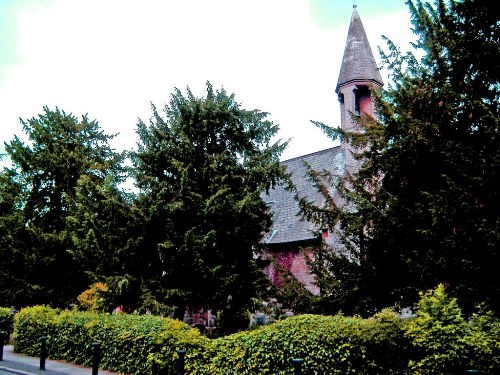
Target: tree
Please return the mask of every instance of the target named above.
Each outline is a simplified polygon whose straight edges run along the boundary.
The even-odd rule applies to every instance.
[[[68,219],[80,209],[85,208],[84,195],[79,194],[84,185],[100,186],[109,181],[118,182],[120,177],[122,155],[115,153],[110,147],[108,142],[113,136],[104,135],[96,121],[90,121],[85,115],[81,120],[58,109],[53,111],[44,106],[44,113],[27,121],[20,120],[29,139],[29,144],[24,144],[17,136],[4,146],[12,162],[12,168],[5,168],[1,175],[3,209],[0,224],[4,232],[1,240],[8,244],[2,249],[6,257],[17,264],[2,264],[2,272],[17,280],[17,284],[24,283],[25,287],[12,292],[8,303],[19,305],[46,303],[65,306],[88,286],[90,280],[86,274],[87,269],[82,269],[76,261],[72,239],[78,237],[69,230]],[[0,289],[17,288],[14,284],[4,286]],[[86,253],[88,259],[99,254]],[[23,266],[16,268],[24,262]]]
[[[140,141],[134,157],[135,175],[140,192],[138,203],[146,218],[146,232],[143,246],[144,256],[150,266],[151,291],[156,291],[158,301],[177,308],[177,316],[182,317],[186,307],[231,310],[230,317],[241,316],[250,303],[250,299],[258,293],[258,285],[265,279],[255,256],[259,253],[261,236],[270,228],[271,219],[259,194],[280,181],[285,174],[277,159],[287,143],[271,142],[271,138],[276,134],[278,127],[266,119],[267,114],[256,110],[249,111],[241,108],[232,95],[227,95],[224,89],[216,91],[207,82],[207,97],[197,99],[188,88],[186,97],[177,88],[165,110],[166,118],[162,117],[153,104],[149,126],[140,121],[137,130]],[[233,330],[247,322],[241,321],[226,322],[226,329]]]
[[[139,248],[143,234],[141,214],[134,204],[134,197],[120,190],[114,177],[110,175],[97,183],[88,176],[84,175],[78,180],[74,196],[70,198],[71,211],[66,220],[68,234],[70,238],[72,246],[68,251],[79,268],[85,271],[86,276],[93,285],[104,283],[108,291],[104,300],[108,303],[106,310],[112,310],[118,306],[122,306],[127,311],[133,311],[141,307],[140,297],[142,283],[140,279],[143,260],[141,259]]]
[[[28,231],[23,224],[21,193],[23,187],[12,179],[13,175],[9,171],[5,171],[0,174],[0,300],[2,306],[7,306],[16,305],[21,301],[30,300],[37,292],[37,285],[32,283],[25,275],[30,275],[37,260],[37,254],[32,253],[26,254],[25,249],[30,248],[30,237]]]
[[[365,117],[358,119],[358,125],[365,132],[343,134],[340,130],[319,124],[329,135],[343,135],[359,150],[363,163],[357,176],[348,176],[335,183],[347,202],[346,207],[337,207],[330,201],[328,207],[320,208],[302,202],[305,216],[334,230],[339,228],[348,252],[328,255],[327,270],[324,280],[329,302],[338,308],[365,313],[369,310],[396,304],[409,307],[418,297],[418,291],[430,289],[441,283],[448,285],[450,293],[462,300],[465,311],[470,312],[474,304],[485,300],[496,312],[500,311],[500,286],[496,268],[500,259],[500,179],[500,119],[499,115],[500,73],[500,27],[493,4],[471,0],[455,1],[436,1],[434,5],[418,1],[408,1],[414,29],[419,41],[414,45],[425,53],[419,62],[410,54],[404,55],[389,41],[389,53],[383,57],[390,70],[394,85],[380,95],[378,106],[380,121]],[[320,174],[311,172],[311,177],[321,186],[327,186]]]

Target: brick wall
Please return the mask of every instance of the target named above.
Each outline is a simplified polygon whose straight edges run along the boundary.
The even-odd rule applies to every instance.
[[[274,252],[270,250],[268,253],[268,257],[273,259],[270,265],[264,270],[266,274],[275,285],[279,287],[280,283],[280,273],[273,261],[279,263],[279,268],[282,268],[290,272],[299,282],[303,284],[305,288],[315,295],[319,295],[319,289],[316,284],[314,275],[310,271],[308,266],[306,257],[312,257],[312,253],[311,248],[303,250],[298,247],[291,247],[286,249],[282,249]]]

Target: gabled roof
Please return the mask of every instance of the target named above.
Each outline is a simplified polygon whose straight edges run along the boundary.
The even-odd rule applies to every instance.
[[[339,76],[336,88],[336,92],[338,93],[340,86],[353,82],[360,81],[366,81],[373,82],[378,85],[383,86],[383,81],[376,63],[367,37],[359,15],[357,11],[356,5],[354,5],[352,16],[347,37],[345,49]]]
[[[294,193],[287,190],[282,186],[278,186],[267,194],[262,195],[263,200],[267,203],[269,209],[273,216],[273,225],[270,231],[264,239],[264,243],[268,245],[275,245],[296,242],[308,241],[316,239],[311,230],[317,229],[310,223],[300,218],[299,214],[300,210],[297,202],[294,197]],[[316,204],[321,205],[322,199],[316,188],[308,178],[306,163],[310,165],[314,170],[319,171],[325,170],[337,176],[343,175],[345,164],[343,154],[340,147],[332,148],[284,161],[282,162],[287,168],[287,172],[291,173],[291,179],[295,186],[300,197],[306,197],[310,200],[314,200]]]

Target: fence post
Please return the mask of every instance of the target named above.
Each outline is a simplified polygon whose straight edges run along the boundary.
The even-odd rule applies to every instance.
[[[8,332],[1,331],[0,334],[0,361],[3,361],[3,352],[4,348],[5,340],[7,333]]]
[[[179,355],[177,366],[177,371],[176,375],[184,375],[185,367],[185,359],[186,351],[181,349],[177,351],[178,357]]]
[[[100,360],[100,345],[102,345],[98,342],[94,342],[93,344],[92,342],[93,352],[93,360],[92,375],[98,375],[99,364]]]
[[[303,363],[304,359],[300,358],[295,358],[291,360],[294,367],[294,375],[300,375],[302,374],[301,369],[301,367]]]
[[[41,336],[40,339],[41,344],[40,353],[40,370],[45,370],[45,365],[47,354],[47,345],[46,347],[47,336]]]

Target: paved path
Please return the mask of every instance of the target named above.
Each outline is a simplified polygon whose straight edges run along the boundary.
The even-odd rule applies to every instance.
[[[92,368],[88,368],[70,364],[65,362],[46,359],[45,370],[39,370],[40,362],[39,358],[30,357],[19,354],[13,353],[13,349],[11,345],[7,346],[4,346],[3,361],[0,361],[0,375],[11,374],[25,375],[92,375]],[[99,375],[120,375],[117,373],[111,372],[109,371],[99,370]]]

